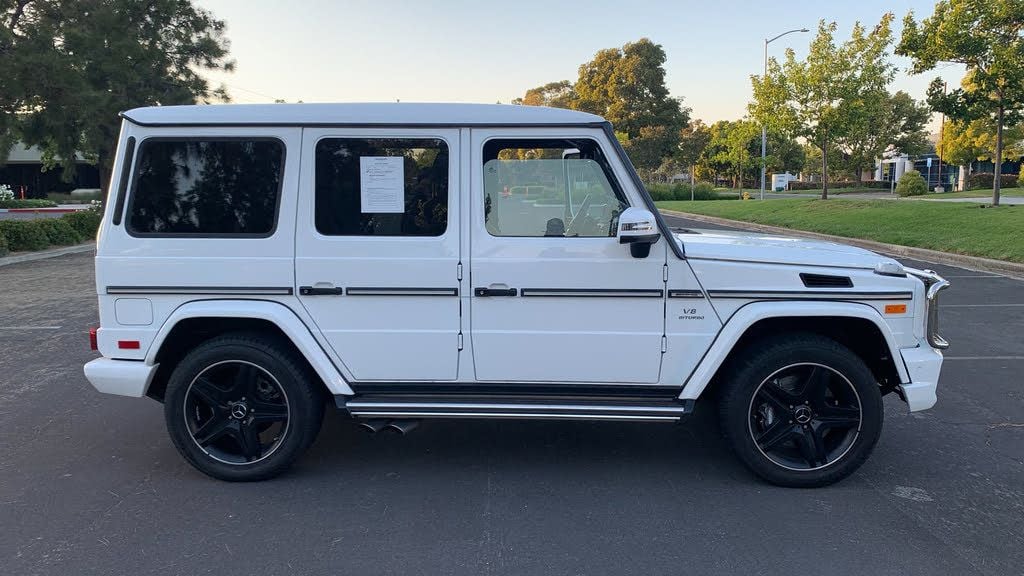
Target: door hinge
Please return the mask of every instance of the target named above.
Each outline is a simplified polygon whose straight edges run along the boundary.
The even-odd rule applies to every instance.
[[[458,263],[457,266],[457,279],[461,281],[463,278],[463,267],[462,263]]]
[[[668,280],[668,268],[667,264],[663,266],[663,282],[667,282]]]
[[[661,352],[663,353],[667,352],[667,337],[663,335],[662,337],[661,344]]]
[[[458,333],[458,350],[463,350],[463,335],[460,331],[460,333]]]

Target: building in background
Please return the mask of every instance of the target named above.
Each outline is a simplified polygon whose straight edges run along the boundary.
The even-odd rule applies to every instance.
[[[63,168],[59,166],[45,171],[42,159],[42,151],[36,147],[28,147],[18,142],[11,149],[6,163],[0,166],[0,184],[9,185],[17,197],[34,198],[45,198],[48,193],[55,192],[67,193],[77,189],[85,189],[94,191],[100,188],[98,167],[76,154],[76,171],[70,182],[65,182],[62,178]]]

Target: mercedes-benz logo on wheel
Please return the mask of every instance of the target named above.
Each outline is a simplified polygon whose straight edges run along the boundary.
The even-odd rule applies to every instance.
[[[232,417],[236,419],[241,419],[246,416],[248,411],[247,406],[243,403],[239,402],[232,405],[230,411]]]
[[[794,418],[797,423],[801,424],[805,424],[811,421],[812,417],[812,412],[810,408],[806,406],[798,406],[794,411]]]

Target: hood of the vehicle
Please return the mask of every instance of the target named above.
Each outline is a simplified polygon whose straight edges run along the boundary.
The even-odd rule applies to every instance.
[[[892,259],[864,249],[833,242],[751,232],[738,232],[701,229],[690,229],[685,232],[678,232],[673,235],[682,243],[687,257],[772,263],[873,269],[878,263]]]

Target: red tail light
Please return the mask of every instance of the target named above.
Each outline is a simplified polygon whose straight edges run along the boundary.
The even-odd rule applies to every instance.
[[[90,349],[94,351],[98,350],[97,328],[94,327],[89,329],[89,335]]]
[[[118,349],[140,349],[140,342],[136,340],[119,340],[118,343]]]

